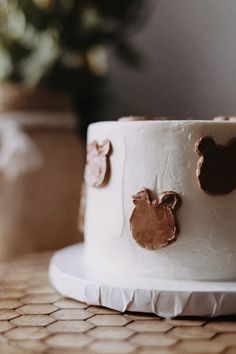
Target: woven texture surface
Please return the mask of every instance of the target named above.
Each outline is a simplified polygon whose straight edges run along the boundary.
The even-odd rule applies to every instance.
[[[164,320],[152,315],[134,314],[128,313],[122,314],[112,310],[88,305],[64,298],[55,291],[48,282],[48,264],[51,254],[47,253],[41,253],[22,257],[14,261],[0,265],[0,353],[42,353],[46,354],[115,353],[131,353],[188,354],[195,353],[208,354],[213,353],[236,354],[236,317],[220,318],[212,320],[202,319],[184,319]]]

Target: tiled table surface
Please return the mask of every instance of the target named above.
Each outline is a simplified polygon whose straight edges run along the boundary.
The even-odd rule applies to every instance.
[[[236,354],[236,318],[224,318],[212,320],[202,319],[186,319],[164,320],[155,316],[129,313],[124,314],[111,310],[88,305],[64,298],[55,291],[48,282],[47,271],[50,254],[46,252],[22,257],[14,261],[0,265],[0,354],[12,353],[18,354],[25,353],[63,354],[98,353],[136,353],[144,354],[153,353],[168,354],[179,353],[184,354],[199,353],[210,354],[208,353]]]

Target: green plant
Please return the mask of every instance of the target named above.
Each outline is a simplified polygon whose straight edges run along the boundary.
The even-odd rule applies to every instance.
[[[132,64],[138,64],[138,58],[135,51],[129,42],[129,32],[140,24],[144,16],[144,0],[4,0],[0,0],[0,82],[19,83],[33,87],[42,86],[67,91],[75,100],[81,109],[92,98],[96,101],[99,97],[100,93],[104,86],[106,75],[106,55],[105,50],[107,46],[113,46],[119,56]]]

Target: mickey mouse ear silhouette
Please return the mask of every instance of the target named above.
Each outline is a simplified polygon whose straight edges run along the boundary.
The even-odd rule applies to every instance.
[[[181,200],[180,196],[176,193],[171,191],[167,192],[165,192],[160,195],[160,204],[163,204],[170,207],[173,210],[177,209],[180,205],[181,204]]]
[[[236,155],[236,137],[233,138],[228,142],[226,147],[230,153],[233,153],[235,159]],[[235,169],[236,171],[236,162],[234,159],[234,163]]]
[[[200,157],[197,164],[197,168],[196,173],[198,180],[199,185],[202,190],[207,193],[213,195],[221,195],[229,193],[233,191],[236,187],[236,137],[232,138],[226,145],[216,144],[212,138],[207,136],[200,139],[196,144],[196,150]]]
[[[100,144],[98,148],[100,153],[105,156],[109,156],[111,154],[112,150],[112,146],[110,141],[108,140],[103,141],[101,144]]]
[[[136,204],[141,201],[143,201],[147,203],[151,203],[151,198],[150,191],[146,188],[143,189],[139,192],[136,194],[132,196],[134,204]]]
[[[84,176],[86,184],[89,186],[97,188],[100,187],[104,187],[108,182],[110,174],[110,165],[109,156],[112,151],[112,143],[108,140],[106,140],[100,144],[95,141],[88,145],[87,150],[87,161]]]
[[[195,148],[197,152],[200,156],[204,154],[204,153],[212,148],[214,148],[216,145],[212,137],[207,136],[202,138],[196,143]]]

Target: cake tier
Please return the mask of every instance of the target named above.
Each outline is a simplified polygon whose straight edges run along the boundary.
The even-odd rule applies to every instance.
[[[128,273],[136,276],[171,279],[202,280],[236,280],[236,189],[222,194],[212,193],[201,188],[196,172],[200,157],[196,150],[196,145],[200,139],[208,136],[213,138],[216,144],[226,145],[236,134],[236,126],[235,122],[193,121],[122,121],[118,122],[103,122],[90,125],[88,133],[88,144],[96,140],[99,144],[108,139],[113,147],[110,157],[110,175],[107,184],[97,188],[87,186],[87,203],[85,221],[85,252],[84,261],[97,269],[115,273]],[[155,250],[145,249],[137,243],[131,230],[130,219],[135,207],[132,197],[144,188],[148,188],[154,195],[160,196],[163,192],[172,191],[178,194],[182,201],[180,208],[176,211],[175,216],[178,221],[179,232],[176,240],[165,247]],[[218,172],[212,174],[209,168],[208,173],[214,187]],[[139,213],[140,225],[148,222]],[[219,163],[219,172],[223,176],[222,167]],[[233,171],[236,167],[236,161],[232,161]],[[224,187],[228,182],[223,178],[222,183]]]

